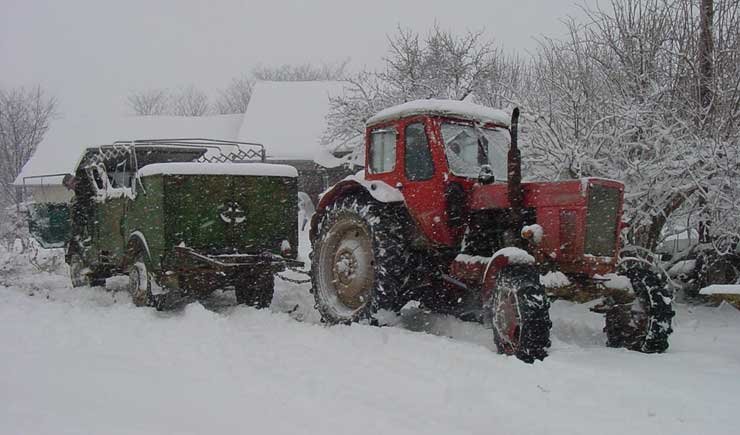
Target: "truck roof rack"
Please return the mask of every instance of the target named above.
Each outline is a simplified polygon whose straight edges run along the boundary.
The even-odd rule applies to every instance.
[[[197,161],[210,163],[217,162],[237,162],[258,159],[263,162],[266,160],[265,148],[263,144],[252,142],[248,142],[199,138],[172,138],[170,139],[144,139],[124,141],[117,141],[112,144],[113,147],[120,146],[133,146],[133,148],[150,146],[159,147],[174,147],[179,148],[186,147],[211,149],[219,151],[214,155],[208,156],[204,153]],[[224,147],[230,147],[232,151],[225,152]]]

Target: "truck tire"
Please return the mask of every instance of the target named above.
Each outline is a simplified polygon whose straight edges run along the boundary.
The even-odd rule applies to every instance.
[[[265,308],[269,308],[274,294],[274,278],[271,273],[268,272],[250,276],[244,279],[235,287],[235,295],[238,304],[245,304],[260,309]]]
[[[532,266],[512,264],[504,268],[497,274],[489,311],[493,328],[493,338],[499,353],[515,356],[524,362],[532,363],[536,360],[543,360],[547,355],[547,348],[551,346],[550,337],[550,331],[552,324],[549,315],[550,304],[544,289],[539,280],[539,274]]]
[[[645,353],[663,353],[669,348],[668,336],[672,333],[671,323],[675,313],[672,308],[673,291],[666,286],[659,275],[645,268],[632,268],[622,274],[629,278],[636,298],[632,304],[613,306],[606,314],[606,322],[604,330],[607,336],[607,347],[622,347],[632,350]]]
[[[312,263],[312,288],[317,308],[324,322],[330,324],[345,324],[366,320],[372,322],[374,315],[379,308],[395,308],[398,304],[399,279],[403,276],[404,253],[403,222],[400,216],[400,207],[385,205],[364,197],[348,196],[327,207],[318,224],[318,229],[311,255]]]
[[[140,307],[153,305],[153,299],[151,283],[151,277],[147,266],[146,255],[143,250],[139,249],[135,254],[129,266],[128,271],[129,281],[128,290],[135,306]]]

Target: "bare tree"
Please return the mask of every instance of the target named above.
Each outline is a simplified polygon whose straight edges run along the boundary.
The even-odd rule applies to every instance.
[[[48,95],[38,86],[30,89],[17,88],[5,90],[0,87],[0,236],[10,249],[17,238],[21,241],[24,251],[27,245],[27,234],[24,230],[25,226],[21,216],[22,190],[14,186],[13,182],[33,153],[47,131],[51,120],[55,114],[56,100]],[[15,206],[15,216],[6,208],[11,205]]]
[[[49,128],[49,124],[55,113],[57,103],[53,97],[49,97],[39,86],[30,89],[18,88],[6,90],[0,88],[0,204],[19,204],[23,200],[21,191],[13,186],[13,182],[31,156]]]
[[[219,92],[219,96],[215,103],[215,108],[218,114],[231,114],[246,113],[249,102],[251,98],[253,81],[250,77],[245,75],[233,79],[227,88]]]
[[[169,113],[170,103],[170,96],[168,91],[164,89],[154,89],[150,90],[132,92],[127,98],[127,104],[134,114],[142,116],[163,115]]]
[[[345,78],[346,74],[346,68],[349,62],[349,59],[334,63],[326,63],[315,65],[310,63],[293,65],[287,64],[276,66],[259,66],[253,69],[252,74],[254,79],[264,81],[326,81],[341,80]]]
[[[204,116],[209,110],[209,105],[208,96],[203,92],[192,85],[181,88],[172,95],[172,114],[179,116]]]
[[[497,106],[512,100],[514,72],[524,64],[518,57],[506,57],[493,41],[486,40],[482,32],[468,32],[460,36],[435,26],[428,34],[423,35],[401,28],[395,34],[388,37],[389,50],[384,60],[384,68],[378,72],[363,72],[347,79],[347,89],[344,95],[332,98],[327,130],[324,135],[324,141],[346,143],[361,147],[365,120],[378,111],[392,105],[416,99],[435,98],[465,99],[474,94],[479,103]]]

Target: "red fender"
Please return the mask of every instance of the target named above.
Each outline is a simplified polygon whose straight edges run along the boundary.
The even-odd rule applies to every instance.
[[[325,212],[326,208],[342,197],[351,192],[365,189],[359,182],[352,180],[343,180],[333,186],[328,190],[324,192],[321,196],[315,212],[311,218],[309,234],[309,240],[313,243],[318,230],[318,223]]]
[[[500,255],[491,259],[484,273],[481,288],[481,301],[484,307],[490,305],[491,299],[493,295],[493,292],[496,286],[496,277],[499,272],[510,264],[509,258],[504,255]]]

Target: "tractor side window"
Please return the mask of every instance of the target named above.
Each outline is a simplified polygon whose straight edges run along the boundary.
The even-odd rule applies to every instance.
[[[372,132],[370,141],[369,158],[370,161],[369,168],[370,173],[384,173],[392,171],[395,167],[396,153],[396,133],[395,129],[380,129]]]
[[[427,139],[423,123],[414,123],[408,125],[405,130],[405,173],[408,180],[413,181],[427,180],[433,177],[434,171],[434,166]]]

